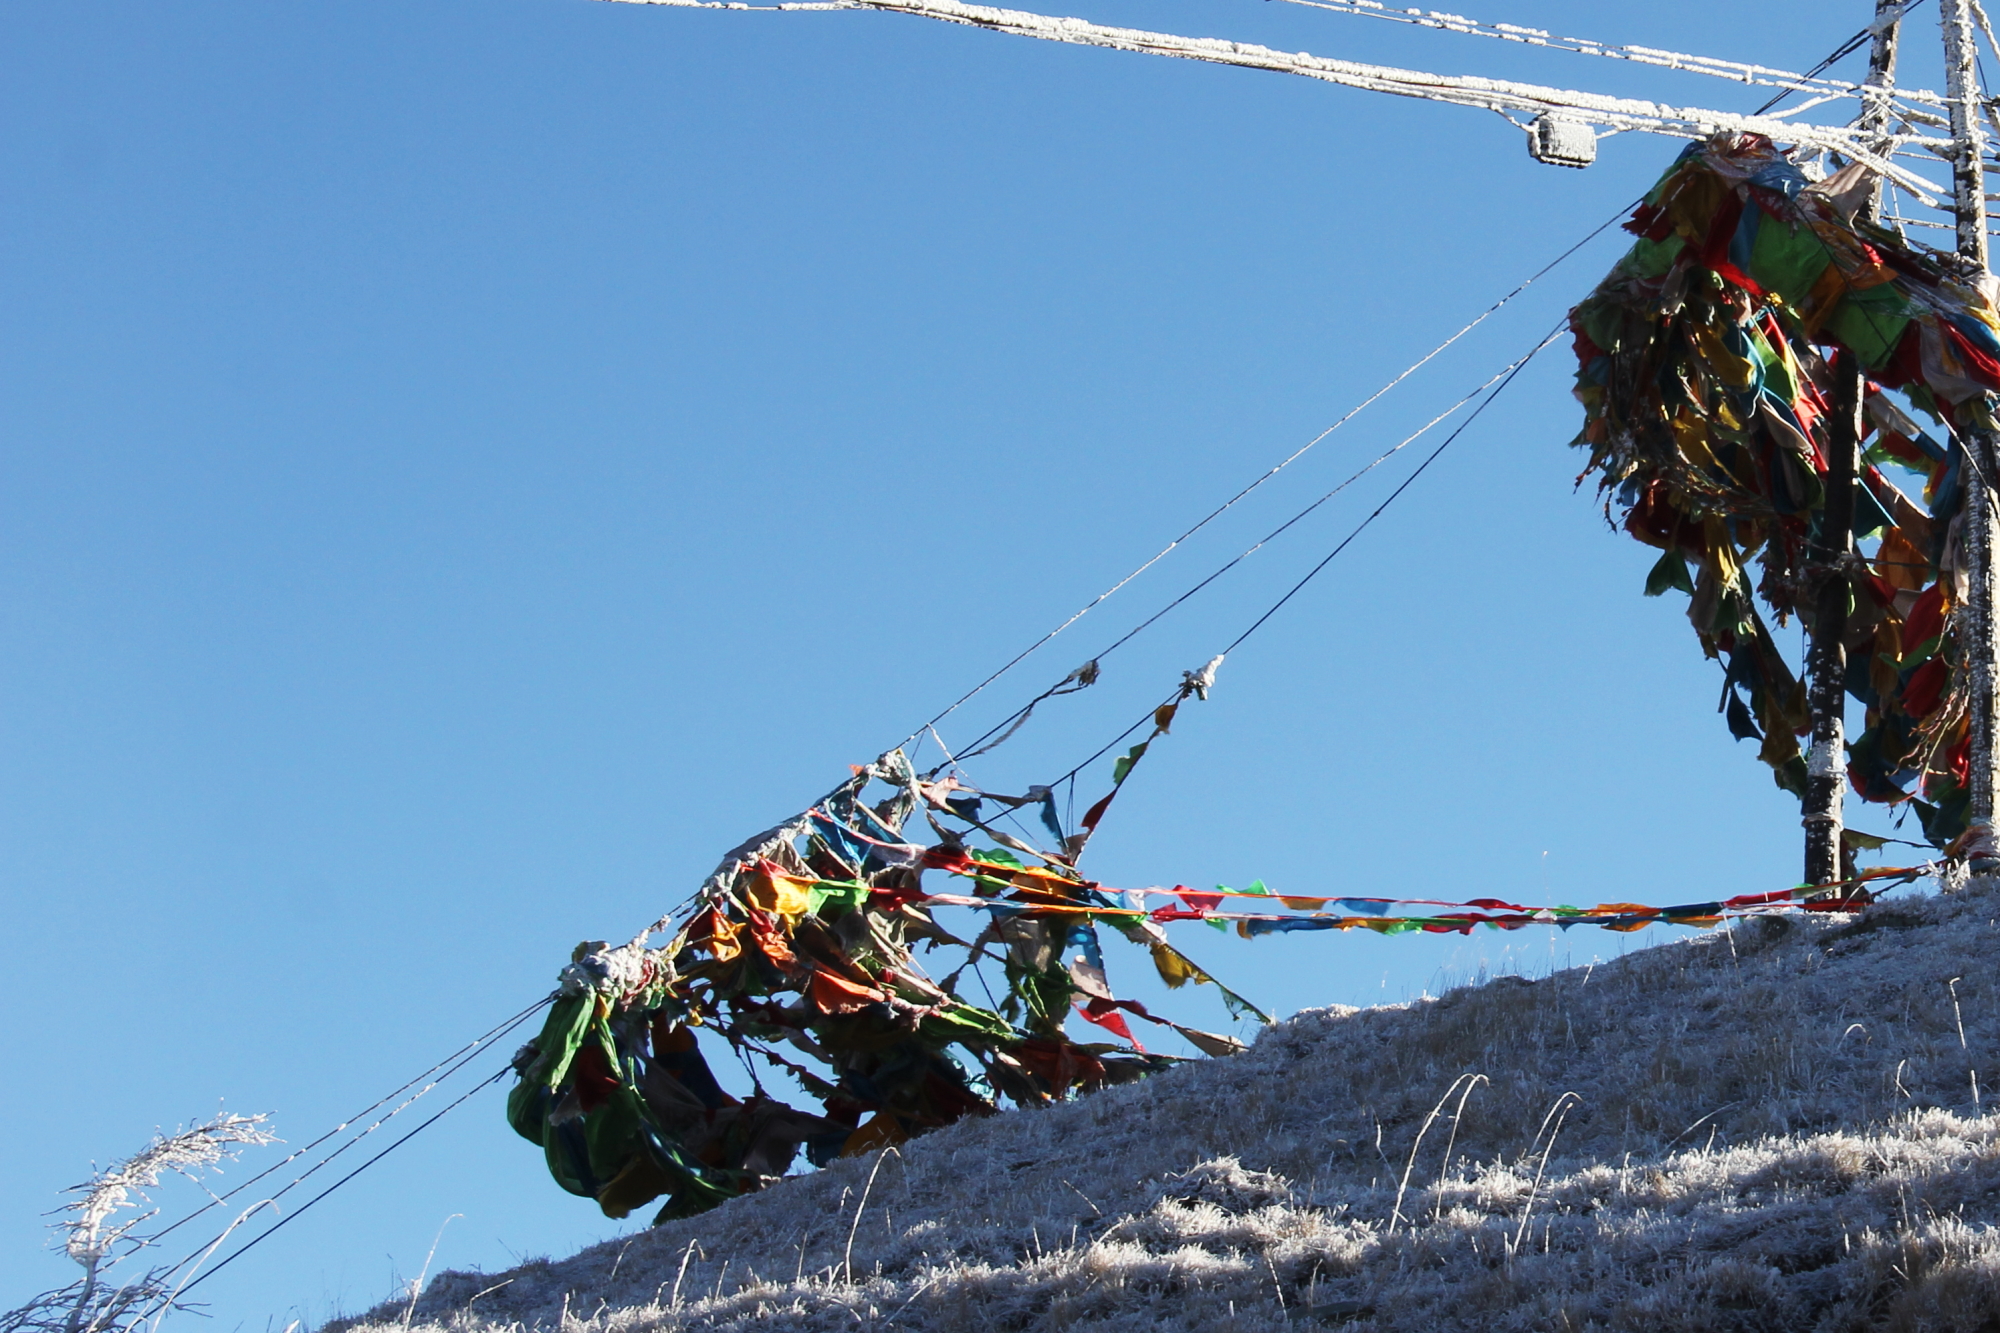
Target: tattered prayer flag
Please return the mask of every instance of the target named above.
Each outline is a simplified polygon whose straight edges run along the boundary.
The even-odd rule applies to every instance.
[[[743,875],[738,881],[746,903],[756,909],[787,916],[801,915],[813,909],[814,882],[793,877],[766,863]]]
[[[970,852],[970,859],[993,865],[1003,866],[1014,869],[1023,868],[1023,863],[1009,852],[997,849],[983,849]]]
[[[1044,789],[1041,799],[1039,812],[1042,823],[1056,839],[1059,847],[1066,837],[1057,813],[1053,791]]]
[[[1121,786],[1132,769],[1148,750],[1150,741],[1134,745],[1127,753],[1115,762],[1113,772],[1113,786]]]
[[[1036,849],[1028,843],[1001,830],[995,829],[986,830],[995,840],[1012,849],[1031,855],[1037,855]]]
[[[1191,910],[1204,913],[1216,910],[1223,902],[1223,895],[1227,890],[1213,894],[1196,892],[1178,884],[1173,891]]]
[[[1085,1003],[1078,1003],[1075,1008],[1079,1015],[1090,1022],[1104,1028],[1125,1040],[1137,1051],[1144,1053],[1145,1048],[1137,1040],[1131,1030],[1129,1024],[1114,1002],[1101,998],[1095,998]]]
[[[1205,1055],[1219,1058],[1236,1054],[1246,1049],[1244,1043],[1232,1037],[1174,1024],[1175,1030]]]
[[[1068,963],[1068,972],[1077,991],[1093,1000],[1109,1002],[1115,999],[1109,988],[1102,966],[1090,961],[1081,954]]]
[[[1241,1021],[1247,1015],[1267,1024],[1272,1021],[1268,1015],[1251,1003],[1219,983],[1215,983],[1227,1010],[1234,1019]]]
[[[812,975],[808,993],[813,1003],[823,1011],[832,1014],[845,1014],[854,1013],[887,999],[886,993],[874,987],[858,984],[825,969],[816,969]]]
[[[1172,947],[1163,943],[1154,942],[1150,951],[1158,973],[1165,984],[1171,989],[1177,989],[1189,982],[1205,983],[1211,980],[1201,969]]]
[[[1675,550],[1666,551],[1647,576],[1645,590],[1646,596],[1660,596],[1670,587],[1692,595],[1695,587],[1689,576],[1685,559]]]
[[[726,963],[739,956],[742,950],[736,939],[742,927],[732,922],[717,909],[711,908],[699,921],[696,927],[689,932],[690,943],[707,948],[718,963]]]

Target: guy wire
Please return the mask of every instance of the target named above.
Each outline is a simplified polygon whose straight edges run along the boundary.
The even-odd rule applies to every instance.
[[[211,1268],[193,1278],[181,1287],[176,1299],[224,1269],[233,1261],[306,1212],[314,1205],[423,1131],[476,1094],[498,1082],[514,1070],[510,1062],[424,1121],[312,1197],[293,1212],[281,1218],[269,1228],[247,1241]]]
[[[1305,575],[1224,648],[1222,655],[1226,656],[1258,630],[1342,552],[1396,500],[1479,416],[1506,389],[1533,358],[1559,338],[1567,323],[1565,318],[1529,351],[1487,384],[1493,386],[1476,408],[1372,511]],[[1143,726],[1155,719],[1153,709],[1083,761],[1052,782],[1052,787],[1072,778]],[[1162,702],[1171,702],[1180,695],[1177,691]]]
[[[553,999],[548,996],[525,1009],[327,1133],[178,1221],[159,1234],[163,1235],[235,1195],[333,1137],[352,1123],[442,1068],[444,1072],[409,1099],[256,1205],[258,1209],[282,1197],[394,1117],[471,1061],[479,1049],[519,1025]],[[486,1079],[414,1129],[334,1182],[299,1208],[233,1252],[222,1263],[189,1281],[180,1291],[185,1292],[354,1177],[483,1088],[512,1070],[511,1062],[490,1078]],[[175,1272],[193,1263],[225,1239],[238,1223],[233,1223],[220,1234],[201,1245],[166,1271]]]
[[[1840,60],[1857,50],[1875,35],[1876,27],[1872,24],[1857,32],[1800,77],[1809,80],[1815,78]],[[1765,115],[1791,94],[1795,89],[1787,88],[1781,90],[1756,109],[1753,115]],[[1908,0],[1897,13],[1893,21],[1899,22],[1922,4],[1924,0]]]
[[[1632,201],[1509,291],[1477,316],[1306,443],[1238,491],[1109,588],[1097,595],[1063,622],[1024,649],[904,739],[904,746],[949,716],[1111,596],[1118,592],[1194,535],[1456,343],[1547,274],[1625,216],[1643,199]],[[1008,724],[1024,710],[1018,710],[965,749],[970,750]]]
[[[551,1002],[545,997],[440,1060],[432,1066],[360,1111],[353,1114],[314,1140],[298,1148],[278,1162],[255,1174],[169,1225],[152,1238],[157,1241],[209,1210],[216,1207],[325,1143],[358,1121],[461,1057],[469,1054],[518,1024],[530,1014]],[[441,1081],[462,1066],[462,1062],[435,1081]]]

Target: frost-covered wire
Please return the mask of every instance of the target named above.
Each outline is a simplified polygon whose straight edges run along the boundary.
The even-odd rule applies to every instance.
[[[905,14],[1039,39],[1297,75],[1352,88],[1493,111],[1521,126],[1523,117],[1560,116],[1582,121],[1606,133],[1637,131],[1699,141],[1719,132],[1752,133],[1832,153],[1866,164],[1935,207],[1945,189],[1895,163],[1895,150],[1917,147],[1948,158],[1953,139],[1904,131],[1891,136],[1892,150],[1886,154],[1875,147],[1881,136],[1846,125],[1797,124],[1771,115],[1744,115],[1486,77],[1442,75],[1318,56],[1218,38],[1198,38],[1091,23],[1087,20],[943,0],[822,0],[759,7],[727,0],[615,0],[615,2],[726,10],[761,8],[790,12],[868,10]]]
[[[1596,56],[1709,76],[1745,84],[1842,97],[1860,97],[1863,85],[1816,77],[1832,61],[1828,61],[1805,75],[1754,64],[1693,55],[1634,45],[1612,45],[1585,38],[1560,35],[1550,31],[1504,23],[1487,23],[1457,14],[1384,5],[1373,0],[1285,0],[1291,4],[1339,14],[1372,18],[1429,29],[1482,37],[1558,51]],[[1895,96],[1926,105],[1943,106],[1940,95],[1922,90],[1897,90]],[[1864,29],[1861,40],[1872,34]]]

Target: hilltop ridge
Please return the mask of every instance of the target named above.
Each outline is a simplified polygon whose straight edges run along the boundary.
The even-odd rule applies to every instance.
[[[690,1219],[500,1274],[441,1272],[412,1306],[405,1296],[324,1333],[442,1333],[908,1329],[909,1333],[1036,1328],[1272,1330],[1300,1324],[1364,1330],[2000,1330],[2000,1123],[1987,1113],[2000,1089],[2000,885],[1982,881],[1957,894],[1887,900],[1850,919],[1771,918],[1532,980],[1505,976],[1401,1006],[1312,1009],[1268,1028],[1245,1055],[1191,1064],[1065,1105],[960,1123],[887,1153],[848,1160]]]

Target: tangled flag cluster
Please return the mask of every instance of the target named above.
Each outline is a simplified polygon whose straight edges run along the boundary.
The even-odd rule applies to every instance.
[[[1722,712],[1737,738],[1757,740],[1780,786],[1803,794],[1807,766],[1796,739],[1809,730],[1804,688],[1778,651],[1757,599],[1783,624],[1796,615],[1811,629],[1819,578],[1844,578],[1850,591],[1847,689],[1866,706],[1866,726],[1850,747],[1850,780],[1864,800],[1914,804],[1929,840],[1944,847],[1967,829],[1968,683],[1958,632],[1966,586],[1958,524],[1967,485],[1962,452],[1923,432],[1884,391],[1896,390],[1953,439],[1959,427],[1992,425],[1988,394],[2000,389],[2000,322],[1991,299],[1946,255],[1919,250],[1859,214],[1875,183],[1862,167],[1848,167],[1817,184],[1763,137],[1725,134],[1687,148],[1626,225],[1641,239],[1571,316],[1586,425],[1577,441],[1630,534],[1663,552],[1646,584],[1649,595],[1680,588],[1704,651],[1726,665]],[[1856,537],[1879,537],[1875,554],[1834,570],[1813,569],[1808,553],[1824,516],[1832,353],[1849,352],[1867,375],[1863,464],[1853,526]],[[1916,477],[1919,496],[1889,478],[1884,467]]]
[[[951,776],[917,775],[900,749],[861,769],[804,814],[735,849],[689,903],[624,946],[579,945],[541,1035],[518,1055],[508,1117],[517,1131],[542,1147],[556,1182],[618,1218],[665,1194],[661,1219],[697,1212],[783,1175],[802,1149],[815,1164],[890,1144],[1008,1101],[1027,1106],[1139,1077],[1172,1061],[1134,1041],[1127,1014],[1171,1028],[1208,1055],[1241,1049],[1235,1038],[1177,1025],[1113,994],[1104,976],[1099,921],[1145,947],[1166,985],[1215,984],[1233,1015],[1264,1017],[1170,945],[1161,925],[1075,873],[1074,860],[1149,745],[1170,727],[1178,702],[1157,710],[1152,733],[1117,761],[1112,790],[1066,835],[1047,787],[1011,798],[971,790]],[[760,1091],[745,1100],[724,1093],[696,1042],[700,1028],[722,1037],[744,1061]],[[788,1072],[822,1107],[808,1114],[763,1094],[756,1063]],[[960,904],[978,907],[988,919],[971,941],[950,934],[931,909]],[[1016,812],[1039,817],[1056,850],[1045,851],[989,823]],[[926,868],[969,878],[971,893],[934,899],[921,887]],[[1063,1028],[1072,1011],[1120,1041],[1077,1042]],[[961,992],[968,973],[986,989],[990,963],[1005,989],[976,1005]],[[952,951],[956,966],[939,977],[916,961],[916,949]],[[935,846],[906,842],[903,828],[920,810],[938,837]],[[1215,664],[1190,675],[1182,696],[1205,693]],[[966,839],[983,834],[1002,847],[973,851]],[[672,930],[664,947],[648,948],[649,937]]]
[[[1014,798],[976,791],[950,776],[916,774],[900,749],[865,767],[802,815],[737,847],[687,905],[624,946],[579,945],[541,1035],[518,1054],[508,1116],[519,1133],[541,1146],[554,1179],[617,1218],[665,1194],[660,1220],[699,1211],[782,1177],[802,1150],[816,1164],[886,1146],[1008,1101],[1028,1106],[1139,1077],[1174,1060],[1145,1050],[1131,1018],[1173,1029],[1208,1056],[1241,1049],[1233,1037],[1183,1026],[1113,993],[1105,973],[1100,924],[1145,947],[1166,985],[1215,984],[1232,1016],[1265,1017],[1167,942],[1166,923],[1194,919],[1250,937],[1297,930],[1365,929],[1385,934],[1584,925],[1627,931],[1658,923],[1700,926],[1785,911],[1849,911],[1868,899],[1867,883],[1916,877],[1927,868],[1868,871],[1828,899],[1824,886],[1662,908],[1626,903],[1543,909],[1484,898],[1464,902],[1271,894],[1260,881],[1243,890],[1112,889],[1078,875],[1074,860],[1145,751],[1173,720],[1171,703],[1156,714],[1154,732],[1115,765],[1113,789],[1066,835],[1048,787]],[[742,1100],[723,1091],[695,1040],[702,1028],[727,1041],[759,1089]],[[806,1113],[764,1094],[754,1062],[787,1072],[822,1106]],[[1058,851],[1044,851],[991,825],[1004,814],[1037,816]],[[969,971],[986,988],[981,962],[994,965],[1005,991],[973,1004],[960,986]],[[949,933],[936,909],[965,908],[984,924],[969,942]],[[1072,1013],[1116,1040],[1077,1042],[1064,1029]],[[920,810],[939,839],[924,846],[906,840],[904,830]],[[954,965],[941,977],[917,962],[916,949],[947,952]],[[966,881],[957,892],[925,888],[927,870]],[[976,833],[1006,845],[981,849],[966,845]],[[647,948],[648,938],[672,930],[664,947]]]

